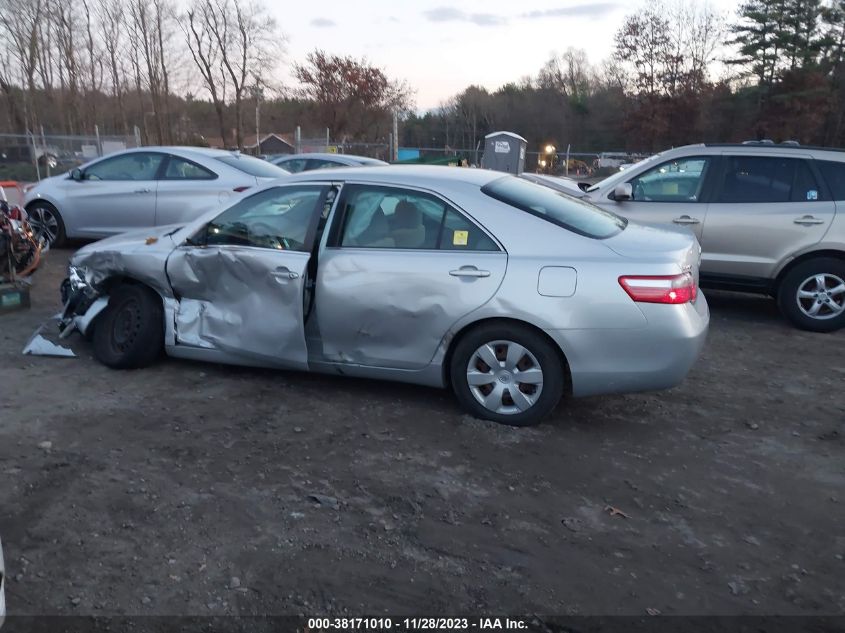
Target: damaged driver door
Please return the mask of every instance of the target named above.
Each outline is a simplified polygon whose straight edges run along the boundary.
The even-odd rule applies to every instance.
[[[243,199],[223,212],[172,253],[167,262],[167,273],[179,305],[175,315],[175,336],[177,345],[213,350],[222,353],[220,360],[307,369],[307,352],[304,334],[304,298],[310,260],[320,214],[330,187],[324,185],[302,184],[268,188]]]

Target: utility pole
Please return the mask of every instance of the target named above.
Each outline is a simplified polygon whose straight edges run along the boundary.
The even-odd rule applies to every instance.
[[[392,133],[391,154],[391,160],[394,161],[398,160],[398,115],[395,110],[393,113],[393,129]]]

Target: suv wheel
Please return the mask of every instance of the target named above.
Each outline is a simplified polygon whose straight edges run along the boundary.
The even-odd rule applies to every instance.
[[[788,272],[781,282],[778,291],[778,303],[781,311],[793,324],[801,329],[818,332],[831,332],[845,327],[845,261],[833,258],[818,258],[801,263]]]

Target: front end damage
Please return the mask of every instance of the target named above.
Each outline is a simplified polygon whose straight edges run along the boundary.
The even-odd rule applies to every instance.
[[[139,283],[148,286],[157,292],[166,300],[173,296],[165,271],[166,260],[175,247],[172,236],[180,227],[160,227],[127,233],[100,241],[82,248],[71,258],[68,269],[68,276],[61,284],[61,296],[64,307],[59,320],[60,337],[65,338],[75,331],[87,336],[94,321],[107,307],[111,289],[123,283]]]

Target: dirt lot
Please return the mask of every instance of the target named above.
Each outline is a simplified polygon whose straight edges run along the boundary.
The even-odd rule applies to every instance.
[[[710,292],[713,322],[705,354],[682,387],[666,392],[564,402],[551,421],[530,430],[501,427],[464,416],[447,392],[386,383],[163,360],[148,370],[117,372],[93,361],[89,344],[74,335],[77,359],[30,357],[19,353],[35,327],[60,308],[57,290],[70,250],[55,250],[36,277],[31,310],[0,316],[0,528],[7,560],[9,611],[14,614],[314,614],[444,613],[645,614],[648,608],[667,614],[845,614],[845,399],[845,334],[819,335],[790,330],[767,299]]]

